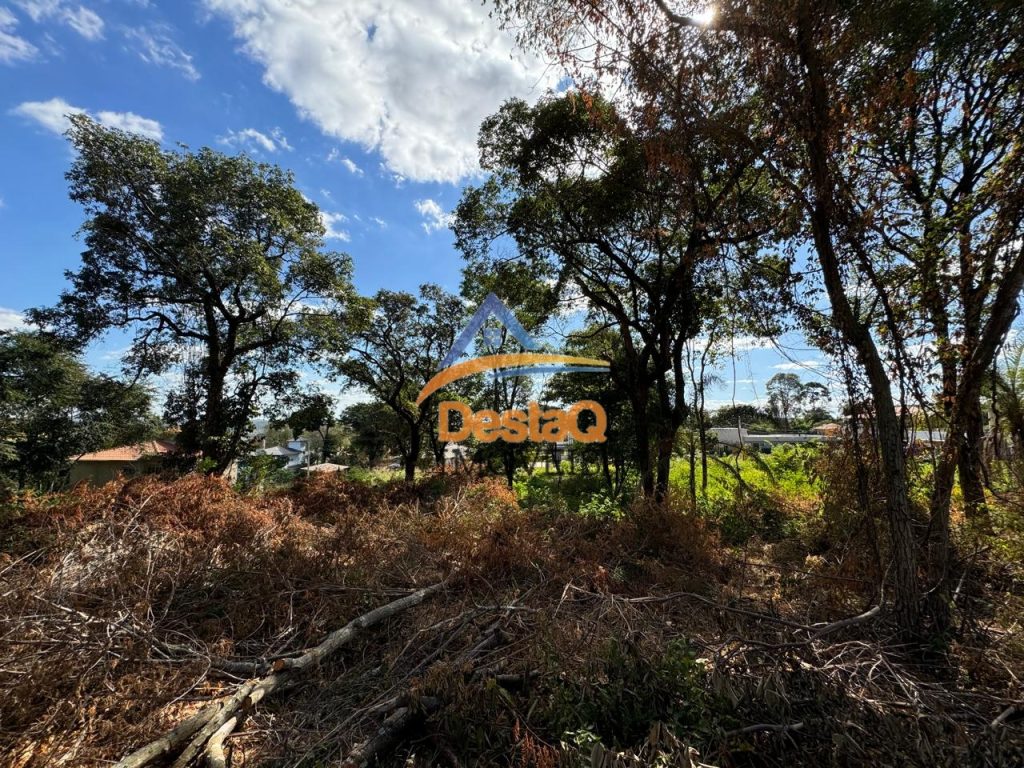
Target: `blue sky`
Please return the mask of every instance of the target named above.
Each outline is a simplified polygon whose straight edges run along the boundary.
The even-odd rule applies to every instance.
[[[0,282],[0,327],[16,327],[25,308],[53,303],[64,285],[63,271],[78,265],[81,210],[67,199],[64,177],[72,156],[61,134],[66,112],[85,111],[101,122],[174,143],[244,152],[294,170],[299,188],[325,211],[331,247],[353,255],[357,288],[368,293],[382,287],[411,290],[428,281],[457,291],[461,264],[445,220],[465,185],[476,178],[475,136],[479,122],[512,95],[534,100],[560,82],[558,69],[517,49],[476,0],[395,0],[387,3],[362,0],[233,0],[0,0]],[[796,339],[788,361],[772,349],[750,349],[741,341],[736,362],[736,401],[747,402],[763,395],[763,381],[780,370],[792,370],[809,379],[822,358]],[[87,357],[96,368],[117,369],[116,339],[92,348]],[[715,400],[732,400],[732,360],[720,372],[728,384],[713,394]]]

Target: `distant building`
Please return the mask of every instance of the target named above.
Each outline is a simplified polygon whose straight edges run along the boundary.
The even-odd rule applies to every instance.
[[[719,444],[729,446],[752,445],[759,445],[765,443],[771,445],[821,442],[827,438],[824,434],[810,433],[788,433],[750,434],[746,428],[728,427],[714,427],[707,430],[717,438]]]
[[[304,468],[310,463],[309,445],[307,440],[290,440],[283,446],[275,446],[268,448],[260,448],[253,451],[253,455],[261,455],[277,457],[286,459],[283,469],[296,470]]]
[[[810,432],[830,438],[838,437],[842,434],[844,427],[837,423],[825,423],[810,428]]]
[[[159,470],[167,458],[178,453],[178,446],[171,440],[151,440],[132,445],[127,445],[84,454],[72,464],[70,472],[70,484],[75,485],[85,482],[96,485],[101,485],[120,476],[131,476]]]
[[[910,443],[921,443],[929,445],[940,445],[945,442],[946,436],[946,430],[934,429],[936,430],[908,430],[907,436]]]

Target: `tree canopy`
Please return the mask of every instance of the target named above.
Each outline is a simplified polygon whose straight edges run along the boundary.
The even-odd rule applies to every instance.
[[[137,441],[153,436],[159,425],[149,412],[150,394],[143,386],[126,384],[104,375],[93,375],[74,354],[44,334],[23,332],[0,332],[0,484],[9,484],[21,489],[28,487],[57,487],[63,482],[69,463],[82,453]]]
[[[168,412],[180,422],[184,446],[199,449],[212,472],[224,471],[238,452],[250,421],[266,398],[295,385],[295,366],[317,357],[316,337],[327,316],[324,305],[345,302],[350,294],[350,258],[324,249],[324,230],[317,207],[296,190],[290,172],[240,156],[230,157],[209,149],[167,151],[147,138],[100,126],[84,115],[72,116],[68,134],[76,154],[68,175],[71,199],[83,206],[87,217],[81,231],[86,246],[79,269],[66,273],[71,284],[54,307],[30,312],[33,321],[80,346],[115,328],[131,334],[124,366],[135,373],[161,374],[176,364],[186,367],[185,387],[172,396]]]

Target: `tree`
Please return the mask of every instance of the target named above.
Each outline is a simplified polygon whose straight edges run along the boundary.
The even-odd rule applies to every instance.
[[[689,477],[692,504],[696,505],[696,454],[699,447],[701,466],[701,493],[706,497],[708,482],[708,416],[705,406],[705,394],[708,387],[722,382],[721,378],[711,371],[717,357],[717,345],[720,340],[717,324],[718,318],[710,318],[705,324],[706,333],[702,338],[694,339],[687,349],[685,360],[691,386],[693,402],[691,416],[693,424],[696,428],[696,440],[689,439]]]
[[[1009,437],[1013,452],[1016,457],[1024,456],[1024,342],[1017,340],[1005,350],[1002,363],[991,372],[989,402],[993,415],[992,428],[996,442],[1001,440],[1000,432],[1005,431]],[[996,455],[1000,453],[997,448]]]
[[[71,352],[39,333],[0,332],[0,480],[23,489],[31,485],[52,487],[62,482],[71,460],[86,452],[139,441],[153,435],[158,425],[149,412],[150,394],[140,385],[131,386],[102,375],[92,375]]]
[[[545,336],[547,323],[558,314],[559,293],[555,285],[522,261],[494,261],[486,260],[470,260],[463,272],[461,294],[469,302],[479,305],[491,293],[495,294],[535,338]],[[469,377],[460,381],[454,393],[477,409],[486,408],[501,413],[507,410],[525,408],[536,393],[534,376],[492,374]],[[480,443],[475,450],[476,459],[482,462],[500,461],[507,485],[512,488],[517,468],[531,469],[539,447],[526,441],[518,443],[499,440],[491,443]],[[481,355],[517,353],[525,350],[504,326],[490,317],[475,340],[476,353]],[[553,445],[549,444],[542,449],[554,451]]]
[[[627,392],[634,412],[635,443],[643,491],[661,498],[666,493],[675,436],[687,413],[683,359],[686,342],[696,333],[700,307],[694,288],[699,264],[726,249],[755,241],[761,234],[763,198],[742,150],[728,161],[713,140],[686,143],[682,133],[666,138],[653,127],[648,134],[627,125],[610,104],[590,94],[574,94],[545,100],[533,107],[514,99],[482,124],[479,141],[482,166],[490,175],[480,187],[467,187],[455,214],[457,245],[472,265],[496,265],[518,259],[536,276],[550,280],[564,294],[585,299],[594,323],[617,329],[622,339],[622,358],[611,369],[612,378]],[[661,162],[668,143],[691,154],[685,167]],[[505,244],[510,236],[518,252],[507,256]],[[719,104],[729,104],[731,94],[719,93]]]
[[[630,471],[635,468],[636,448],[633,442],[636,432],[632,422],[633,414],[627,394],[608,376],[601,374],[574,374],[556,374],[549,381],[544,391],[544,398],[555,403],[568,404],[587,399],[597,401],[605,411],[607,419],[606,440],[600,443],[574,445],[574,451],[583,457],[595,457],[600,468],[605,485],[610,496],[615,497],[621,493]],[[590,326],[570,335],[565,347],[569,354],[607,359],[613,361],[621,357],[621,338],[615,330],[600,326]]]
[[[927,373],[935,362],[942,366],[951,438],[944,443],[931,500],[930,601],[938,628],[946,625],[949,575],[949,494],[961,454],[972,464],[977,433],[977,390],[1010,326],[1024,280],[1022,164],[1017,139],[1024,125],[1019,78],[1019,42],[1024,31],[1024,13],[1017,3],[913,0],[884,4],[837,4],[807,0],[781,5],[763,0],[718,2],[714,18],[696,18],[673,10],[665,0],[550,3],[510,0],[500,3],[507,13],[528,20],[521,28],[579,70],[589,67],[593,77],[622,75],[635,111],[672,123],[677,96],[715,67],[749,90],[758,114],[752,121],[737,125],[770,171],[776,191],[801,209],[803,232],[813,247],[817,274],[797,309],[809,331],[850,351],[869,387],[888,509],[898,620],[908,634],[921,629],[921,595],[904,449],[903,409],[895,407],[919,383],[909,365],[918,347],[918,370]],[[822,316],[819,290],[826,294],[829,312]],[[578,45],[583,38],[600,41],[598,45]],[[938,311],[953,298],[952,312]],[[597,60],[580,52],[601,51]]]
[[[436,413],[434,406],[440,393],[433,394],[417,406],[416,401],[420,391],[438,370],[441,361],[453,345],[464,316],[464,308],[460,299],[433,285],[423,285],[418,298],[410,293],[381,290],[372,298],[353,303],[345,320],[352,345],[346,355],[331,361],[335,371],[350,386],[358,386],[391,409],[403,427],[392,434],[404,464],[406,480],[412,481],[423,446],[429,419]]]
[[[404,435],[406,427],[396,414],[394,409],[379,401],[353,403],[343,411],[340,417],[340,423],[351,431],[351,450],[364,459],[368,466],[374,466],[392,450],[399,452],[409,439]]]
[[[807,426],[812,426],[816,423],[833,418],[827,408],[831,395],[828,387],[820,382],[811,381],[803,383],[798,401],[799,409],[804,422]]]
[[[303,432],[314,432],[322,439],[321,458],[325,462],[334,451],[331,432],[337,421],[334,415],[335,401],[330,395],[320,392],[298,394],[290,404],[292,409],[285,419],[272,422],[273,426],[287,425],[291,429],[293,437],[298,438]]]
[[[773,417],[782,422],[788,430],[790,426],[791,417],[795,415],[803,390],[803,385],[797,375],[792,373],[776,373],[766,382],[766,390],[768,394],[769,407],[771,408]]]
[[[773,419],[771,414],[751,404],[738,404],[734,406],[724,406],[718,409],[710,416],[710,424],[715,427],[730,427],[735,428],[751,426],[760,423],[772,426]]]
[[[72,116],[68,135],[77,153],[68,176],[71,199],[82,204],[88,217],[82,228],[86,246],[79,270],[66,273],[72,284],[55,307],[31,311],[33,321],[82,346],[110,329],[123,329],[132,334],[124,367],[137,373],[157,374],[184,363],[185,385],[169,398],[167,412],[181,426],[183,447],[198,449],[212,472],[223,472],[240,452],[242,438],[262,402],[295,386],[295,367],[317,357],[316,335],[326,321],[324,302],[343,303],[350,293],[350,259],[342,254],[323,251],[324,231],[317,208],[294,187],[292,174],[244,156],[229,157],[205,148],[197,152],[162,150],[156,142],[100,126],[83,115]]]

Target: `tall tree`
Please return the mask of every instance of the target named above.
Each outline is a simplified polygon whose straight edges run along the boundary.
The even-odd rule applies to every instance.
[[[548,335],[549,323],[559,315],[557,286],[529,264],[518,260],[484,260],[470,260],[463,272],[461,291],[464,298],[476,305],[492,292],[512,311],[518,320],[535,338]],[[465,379],[459,382],[460,392],[466,400],[480,408],[492,409],[499,413],[512,409],[522,409],[537,394],[534,376],[500,376],[494,373]],[[532,467],[538,446],[526,441],[519,443],[499,440],[478,445],[475,456],[482,461],[499,460],[508,486],[512,488],[516,469]],[[524,351],[521,346],[505,327],[490,318],[475,340],[476,350],[480,355],[514,353]],[[550,444],[542,449],[555,451]]]
[[[622,339],[622,356],[610,373],[628,395],[634,411],[638,467],[644,492],[661,497],[667,491],[670,461],[677,432],[687,413],[683,364],[685,344],[697,331],[698,308],[694,288],[699,262],[718,256],[722,250],[757,240],[767,229],[762,214],[767,210],[758,181],[743,153],[726,162],[714,141],[685,143],[682,133],[667,137],[652,129],[650,136],[630,127],[609,103],[583,93],[544,100],[534,107],[513,99],[483,124],[480,133],[481,166],[491,174],[481,186],[467,188],[456,211],[457,244],[471,263],[496,265],[517,259],[571,295],[583,297],[597,322],[617,329]],[[691,154],[685,167],[662,160],[669,156],[667,144]],[[509,256],[505,244],[510,236],[518,250]],[[722,106],[732,94],[718,93]]]
[[[622,492],[630,471],[635,469],[636,447],[633,442],[636,433],[632,422],[633,414],[627,394],[608,376],[601,374],[573,374],[557,374],[548,381],[543,394],[546,400],[562,404],[569,404],[582,400],[593,400],[599,403],[605,411],[607,419],[606,440],[600,443],[587,444],[577,443],[572,449],[583,458],[595,458],[602,474],[606,489],[613,498]],[[567,340],[566,349],[569,354],[605,359],[613,361],[621,357],[622,337],[614,330],[597,324],[572,333]]]
[[[350,386],[359,387],[390,408],[404,428],[395,434],[405,469],[405,479],[412,482],[429,427],[428,421],[436,414],[435,404],[440,393],[434,393],[417,406],[416,401],[420,391],[437,371],[440,363],[451,348],[461,327],[465,311],[461,300],[433,285],[423,285],[419,297],[408,293],[381,290],[372,298],[354,302],[345,317],[351,341],[347,353],[330,361],[334,369]]]
[[[408,439],[404,436],[405,426],[391,407],[378,401],[355,403],[345,408],[340,415],[339,423],[350,431],[350,447],[355,456],[364,459],[367,465],[371,467],[375,465],[392,451],[399,452]]]
[[[86,246],[80,269],[66,274],[72,284],[55,307],[30,312],[33,321],[81,345],[114,328],[129,332],[132,338],[124,363],[132,372],[159,374],[184,362],[188,390],[171,399],[168,410],[181,419],[183,440],[200,450],[211,472],[224,472],[241,449],[243,436],[262,401],[295,385],[295,368],[316,357],[315,332],[327,317],[320,304],[344,302],[350,293],[350,259],[342,254],[324,251],[324,230],[318,210],[295,187],[290,172],[240,156],[229,157],[213,151],[164,151],[156,142],[102,126],[81,115],[72,117],[68,135],[76,153],[68,178],[71,198],[84,206],[87,217],[82,229]]]
[[[803,391],[803,386],[798,376],[792,373],[776,373],[765,384],[769,405],[772,410],[773,416],[784,424],[787,430],[790,426],[792,417],[794,416]]]
[[[757,119],[737,126],[771,171],[778,192],[803,210],[803,230],[816,258],[816,281],[828,299],[829,320],[841,345],[851,350],[870,388],[888,510],[898,617],[904,629],[913,634],[920,630],[921,597],[901,419],[897,401],[913,383],[907,364],[911,327],[926,327],[926,344],[941,352],[948,393],[951,439],[945,443],[932,498],[929,597],[939,626],[948,600],[949,492],[961,453],[969,457],[977,432],[976,390],[1008,330],[1024,280],[1024,252],[1021,234],[1024,158],[1017,137],[1021,134],[1020,42],[1024,34],[1024,9],[1006,0],[903,0],[882,4],[803,0],[781,4],[764,0],[728,0],[716,4],[714,16],[691,16],[662,0],[581,0],[560,4],[511,0],[500,5],[529,22],[525,27],[565,60],[625,79],[633,103],[672,122],[674,96],[712,68],[728,71],[756,97]],[[822,301],[810,300],[799,307],[809,328],[820,327]],[[586,37],[599,40],[600,58],[581,61],[577,44]],[[938,303],[955,300],[946,331]]]

